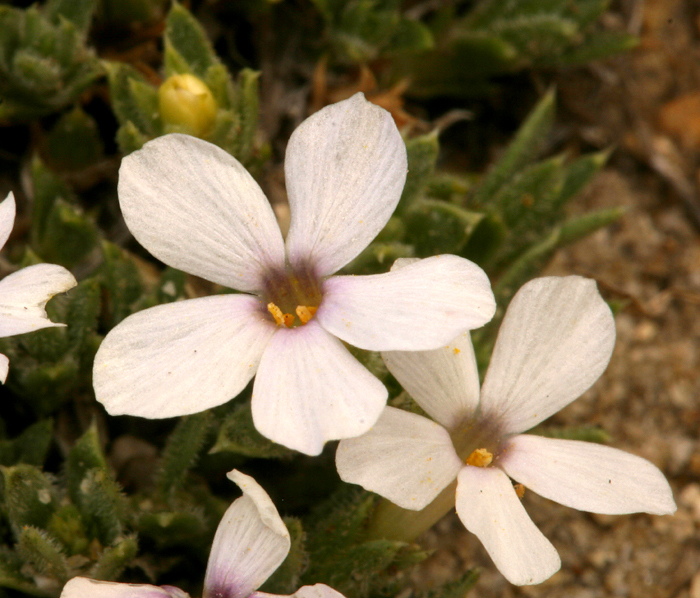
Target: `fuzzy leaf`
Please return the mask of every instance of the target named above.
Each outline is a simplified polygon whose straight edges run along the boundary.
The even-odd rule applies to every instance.
[[[93,579],[109,581],[116,581],[127,566],[131,565],[136,557],[138,550],[138,545],[136,537],[132,536],[126,536],[118,539],[113,546],[106,547],[95,564],[91,568],[87,576]]]
[[[68,580],[68,564],[65,556],[58,541],[45,531],[32,526],[24,526],[21,531],[18,541],[18,552],[25,561],[31,564],[36,571],[42,575],[53,578],[61,584]]]
[[[3,487],[2,492],[8,519],[15,535],[19,538],[22,528],[26,526],[33,526],[44,529],[57,506],[57,502],[52,481],[40,469],[28,464],[20,464],[12,467],[0,467],[2,475]]]

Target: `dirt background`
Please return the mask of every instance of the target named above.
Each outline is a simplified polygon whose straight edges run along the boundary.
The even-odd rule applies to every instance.
[[[541,586],[513,587],[500,575],[475,537],[467,532],[453,513],[422,538],[422,543],[438,551],[413,577],[419,587],[426,587],[474,564],[481,568],[481,577],[471,595],[480,597],[594,598],[603,597],[700,598],[700,53],[700,2],[673,0],[632,0],[617,5],[604,19],[605,27],[627,30],[640,36],[640,46],[624,56],[557,74],[556,81],[559,94],[559,132],[573,148],[617,147],[607,167],[571,208],[573,213],[624,204],[629,210],[619,223],[559,252],[545,274],[578,274],[595,278],[605,298],[625,302],[625,307],[617,316],[617,346],[607,371],[592,389],[553,418],[557,425],[597,424],[610,434],[611,445],[644,457],[660,467],[670,481],[678,507],[675,516],[602,516],[578,512],[527,492],[523,502],[534,521],[557,548],[562,558],[562,569]]]

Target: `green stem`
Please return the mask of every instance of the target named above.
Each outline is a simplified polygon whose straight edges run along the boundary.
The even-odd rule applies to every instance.
[[[448,486],[426,507],[420,511],[414,511],[401,508],[385,499],[381,500],[377,506],[368,525],[365,540],[371,540],[382,539],[412,542],[436,523],[455,506],[455,495],[457,483],[456,480]]]

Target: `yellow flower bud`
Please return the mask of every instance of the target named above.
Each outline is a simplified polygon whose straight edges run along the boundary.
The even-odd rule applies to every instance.
[[[165,123],[182,129],[189,134],[200,137],[210,130],[214,122],[217,111],[217,104],[208,86],[198,78],[190,74],[180,74],[169,77],[158,90],[160,115]]]

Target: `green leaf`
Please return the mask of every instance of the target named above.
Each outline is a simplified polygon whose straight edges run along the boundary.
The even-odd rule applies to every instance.
[[[122,521],[124,510],[123,498],[118,485],[112,477],[101,448],[96,426],[94,422],[76,443],[69,453],[66,465],[66,476],[69,495],[79,511],[85,523],[89,537],[95,537],[104,545],[108,545],[115,541],[122,532]]]
[[[551,129],[555,114],[555,92],[551,89],[538,103],[518,131],[515,137],[503,155],[486,175],[470,200],[469,206],[478,209],[483,209],[492,205],[497,193],[518,171],[535,158]]]
[[[89,543],[80,513],[75,505],[71,504],[65,504],[58,508],[51,518],[47,527],[47,531],[63,545],[67,551],[69,555],[79,554],[84,552],[88,549]]]
[[[406,143],[408,163],[408,169],[405,186],[397,209],[398,215],[410,208],[414,201],[420,198],[423,194],[429,181],[429,177],[433,174],[437,160],[439,149],[438,135],[437,130],[428,134],[410,139]]]
[[[22,528],[26,526],[34,526],[40,528],[45,528],[57,506],[54,487],[51,479],[39,469],[29,464],[20,464],[12,467],[0,467],[3,484],[2,492],[8,519],[16,537],[20,536]]]
[[[51,163],[61,170],[77,170],[92,165],[103,157],[104,147],[95,120],[77,105],[73,110],[63,114],[52,128],[46,140],[46,152]]]
[[[58,24],[62,18],[72,23],[77,28],[83,31],[87,31],[96,7],[96,0],[49,0],[44,7],[45,15],[53,22]]]
[[[191,546],[192,543],[198,541],[209,533],[209,525],[201,510],[192,508],[186,509],[181,507],[180,510],[171,510],[142,513],[138,519],[138,530],[141,535],[155,541],[161,547]]]
[[[208,69],[219,62],[209,40],[200,24],[187,9],[175,1],[166,19],[166,28],[164,36],[165,52],[165,64],[166,76],[186,72],[190,72],[205,81]],[[182,71],[183,61],[187,66],[187,71]]]
[[[482,213],[468,211],[454,204],[438,200],[424,199],[415,202],[410,210],[406,215],[406,236],[408,241],[414,245],[417,255],[424,257],[445,253],[459,253],[467,242],[470,236],[484,216]]]
[[[289,449],[274,443],[261,435],[256,429],[252,420],[250,401],[235,406],[233,411],[226,415],[218,431],[217,438],[214,445],[210,450],[210,454],[228,452],[253,458],[291,458],[295,453]]]
[[[11,440],[0,440],[0,464],[7,466],[24,463],[40,467],[44,464],[53,436],[53,419],[47,418],[34,423],[28,427],[18,436]]]
[[[292,594],[301,586],[300,577],[308,565],[308,555],[304,549],[305,537],[301,521],[296,518],[284,518],[284,522],[289,532],[291,542],[290,551],[283,562],[263,585],[261,591],[269,593],[288,595]]]
[[[213,423],[213,415],[210,410],[181,418],[177,425],[169,437],[162,455],[161,465],[157,478],[157,486],[164,497],[172,496],[181,490],[185,484],[189,471],[195,464],[203,447]]]
[[[51,588],[40,589],[33,580],[22,572],[24,561],[14,552],[3,546],[0,549],[0,587],[16,590],[30,595],[42,597],[50,597],[55,596]]]
[[[161,132],[162,128],[160,121],[158,106],[158,94],[157,89],[146,82],[141,74],[129,65],[119,62],[111,62],[105,61],[104,64],[107,70],[111,104],[117,118],[122,127],[127,127],[127,132],[132,135],[138,134],[146,138],[155,136]],[[129,132],[132,127],[135,131]],[[120,133],[124,136],[128,133]]]
[[[69,577],[66,557],[58,541],[45,531],[32,526],[24,526],[21,531],[18,541],[17,549],[21,557],[27,562],[40,574],[54,579],[62,585]]]
[[[87,576],[93,579],[109,581],[116,581],[127,566],[131,565],[137,555],[138,549],[138,544],[135,536],[127,536],[118,539],[113,546],[106,547],[95,564],[91,568]]]
[[[416,257],[414,246],[408,244],[395,242],[383,243],[385,242],[373,242],[356,258],[349,264],[342,271],[354,274],[372,274],[384,272],[393,264],[396,259]]]
[[[464,598],[467,594],[475,585],[479,578],[479,571],[476,569],[470,569],[463,574],[457,579],[448,583],[443,584],[436,589],[419,593],[417,598]]]
[[[134,304],[142,296],[143,288],[136,265],[127,252],[113,244],[103,240],[101,243],[104,257],[104,261],[100,267],[98,274],[99,280],[107,292],[103,304],[103,316],[109,329],[113,328],[119,322],[132,313]]]

